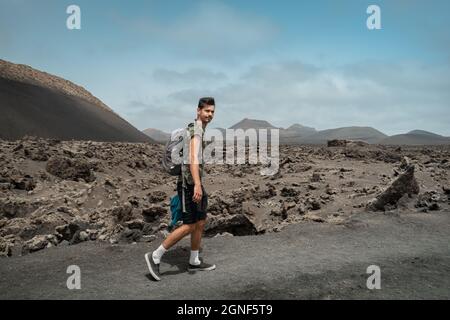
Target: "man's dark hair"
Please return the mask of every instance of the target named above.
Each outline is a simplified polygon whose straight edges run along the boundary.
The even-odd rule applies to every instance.
[[[213,97],[204,97],[199,99],[198,108],[202,109],[203,108],[207,105],[214,105],[215,107],[215,101]]]

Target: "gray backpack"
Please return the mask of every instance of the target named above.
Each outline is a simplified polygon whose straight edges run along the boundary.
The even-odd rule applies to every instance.
[[[186,128],[179,128],[172,131],[171,136],[168,142],[166,143],[164,152],[162,162],[163,167],[166,172],[173,176],[181,175],[181,164],[183,160],[183,152],[184,140],[187,136],[187,132]]]

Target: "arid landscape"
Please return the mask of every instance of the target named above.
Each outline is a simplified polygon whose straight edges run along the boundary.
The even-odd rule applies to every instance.
[[[205,164],[204,186],[208,194],[208,217],[201,249],[220,265],[213,275],[204,275],[206,290],[196,292],[195,279],[189,280],[185,290],[194,290],[198,298],[368,298],[448,298],[450,199],[450,138],[419,130],[390,137],[370,127],[347,127],[320,131],[297,123],[286,129],[280,128],[279,171],[273,176],[261,175],[262,164]],[[186,238],[168,254],[163,275],[167,280],[154,291],[142,256],[166,237],[170,217],[170,199],[176,192],[176,177],[167,174],[161,165],[164,143],[170,135],[156,129],[139,131],[84,89],[60,78],[23,66],[0,61],[0,107],[3,113],[0,149],[0,296],[6,298],[184,298],[188,291],[179,290],[178,284],[186,270],[186,256],[189,246]],[[375,295],[365,288],[365,267],[381,262],[388,271],[388,290]],[[65,267],[76,263],[88,270],[88,290],[72,295],[65,286]],[[245,118],[229,129],[274,128],[269,122]],[[115,282],[115,273],[123,276],[127,283]],[[220,290],[215,289],[227,279],[232,280]],[[83,119],[81,128],[74,119]]]
[[[144,253],[157,247],[166,234],[169,220],[169,197],[175,194],[175,179],[162,171],[159,161],[163,146],[144,143],[106,143],[73,141],[69,142],[29,138],[11,142],[1,141],[1,149],[0,246],[3,257],[0,261],[0,296],[5,299],[28,298],[51,299],[106,298],[149,299],[184,299],[194,292],[197,299],[271,299],[448,298],[450,202],[448,174],[449,147],[319,146],[281,146],[280,173],[273,176],[260,176],[258,165],[206,165],[205,187],[209,195],[209,207],[205,238],[202,243],[202,251],[206,258],[218,264],[218,269],[211,273],[191,276],[186,271],[189,252],[189,238],[184,239],[169,252],[162,262],[163,281],[157,284],[150,280],[143,257]],[[373,263],[382,267],[382,291],[366,289],[366,268]],[[68,291],[66,267],[74,264],[81,266],[83,290]],[[201,290],[197,284],[200,278],[203,284]]]
[[[150,241],[165,231],[170,218],[169,200],[175,193],[175,178],[164,172],[160,163],[164,146],[146,143],[104,143],[88,141],[56,141],[29,137],[18,141],[1,143],[0,202],[1,251],[3,256],[20,255],[55,246],[62,246],[87,241],[98,241],[108,243]],[[209,217],[205,234],[212,236],[223,233],[237,236],[252,235],[281,231],[286,225],[308,221],[327,224],[344,224],[361,212],[370,211],[377,215],[387,211],[402,215],[414,212],[441,213],[449,210],[449,171],[450,148],[446,146],[424,147],[392,147],[369,145],[352,145],[340,147],[312,146],[280,146],[280,171],[271,177],[260,175],[261,165],[206,164],[205,186],[208,193]],[[384,193],[395,182],[401,186],[383,198]]]

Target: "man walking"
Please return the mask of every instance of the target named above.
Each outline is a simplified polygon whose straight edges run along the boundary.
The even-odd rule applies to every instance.
[[[202,235],[206,220],[207,211],[207,195],[202,182],[203,174],[203,160],[200,164],[199,159],[202,156],[205,145],[203,140],[204,132],[208,123],[212,121],[215,109],[215,102],[213,97],[206,97],[199,100],[197,111],[197,117],[194,122],[189,124],[187,128],[189,132],[189,140],[187,144],[189,161],[188,164],[182,163],[182,174],[178,177],[177,186],[177,191],[182,203],[182,217],[183,225],[171,232],[159,247],[154,252],[145,254],[145,257],[150,273],[155,280],[160,281],[160,272],[159,268],[161,259],[165,252],[187,235],[191,234],[191,250],[188,271],[199,271],[214,270],[216,266],[205,262],[199,258],[199,252]]]

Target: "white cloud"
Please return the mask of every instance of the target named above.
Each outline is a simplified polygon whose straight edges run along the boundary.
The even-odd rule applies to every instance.
[[[192,68],[186,71],[178,71],[167,69],[161,68],[157,68],[152,75],[154,80],[168,84],[177,84],[181,83],[186,84],[186,83],[190,84],[199,83],[203,84],[208,83],[212,81],[222,81],[227,80],[227,76],[222,72],[214,72],[204,68]]]
[[[287,127],[294,123],[298,123],[323,129],[354,125],[365,126],[372,126],[388,134],[395,134],[417,129],[423,129],[450,136],[448,121],[450,117],[449,103],[450,99],[450,66],[436,66],[416,64],[412,62],[392,65],[379,62],[369,62],[344,66],[332,69],[303,64],[297,61],[289,61],[284,63],[256,65],[243,72],[240,77],[228,81],[224,84],[219,81],[210,86],[200,86],[181,84],[166,84],[165,94],[152,93],[158,97],[158,109],[153,109],[152,116],[156,128],[171,130],[194,118],[197,99],[201,96],[210,95],[216,98],[216,116],[211,126],[228,127],[246,117],[266,120],[277,126]],[[147,111],[140,110],[135,118],[136,123],[143,123]],[[183,78],[184,73],[167,71],[171,75],[179,75]],[[146,104],[152,105],[152,98]],[[207,74],[217,74],[213,70]]]
[[[193,6],[191,10],[174,19],[168,19],[163,22],[150,18],[129,20],[117,14],[114,20],[130,28],[135,32],[139,32],[145,36],[145,42],[150,41],[154,42],[155,46],[162,45],[170,48],[170,52],[200,58],[218,59],[244,53],[257,52],[264,46],[268,46],[278,33],[278,27],[267,18],[241,12],[224,3],[216,1],[205,1]]]

